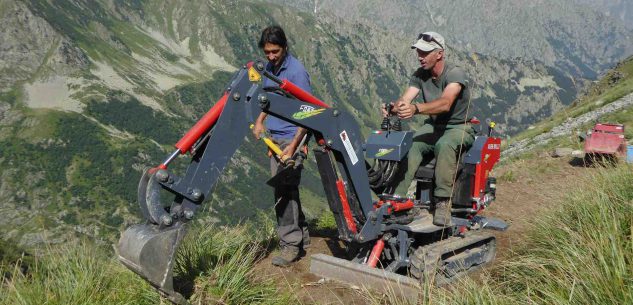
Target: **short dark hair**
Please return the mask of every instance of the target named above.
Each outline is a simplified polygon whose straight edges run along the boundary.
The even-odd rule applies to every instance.
[[[262,32],[260,40],[258,44],[259,48],[263,49],[266,43],[269,43],[281,46],[283,48],[287,48],[287,39],[283,29],[279,26],[270,26],[264,29]]]

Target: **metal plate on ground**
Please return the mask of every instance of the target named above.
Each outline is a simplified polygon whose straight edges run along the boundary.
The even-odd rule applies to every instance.
[[[310,272],[321,277],[338,281],[349,285],[353,285],[384,293],[388,295],[397,295],[402,296],[416,304],[421,289],[418,281],[412,278],[386,271],[382,269],[373,268],[346,260],[322,254],[316,254],[311,256]]]

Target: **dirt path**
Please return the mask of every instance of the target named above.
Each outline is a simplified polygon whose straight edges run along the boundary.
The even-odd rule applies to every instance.
[[[511,253],[510,249],[526,238],[526,233],[537,218],[548,213],[548,208],[563,198],[578,180],[594,171],[594,168],[570,164],[571,158],[540,157],[533,160],[521,160],[507,166],[502,167],[494,174],[499,177],[497,199],[484,214],[505,220],[511,227],[505,232],[496,233],[498,241],[497,261],[508,259]],[[574,159],[574,164],[582,163],[580,160]]]
[[[526,233],[532,224],[534,219],[547,212],[549,206],[563,197],[578,178],[588,175],[594,169],[571,165],[569,158],[560,158],[540,157],[533,160],[521,160],[505,166],[500,166],[495,174],[498,178],[497,199],[484,214],[502,219],[511,225],[507,231],[496,233],[498,239],[497,262],[504,260],[511,259],[511,248],[526,238]],[[342,284],[320,281],[320,278],[309,273],[310,255],[320,253],[340,255],[342,250],[335,238],[324,236],[313,236],[312,244],[305,257],[291,267],[285,268],[279,268],[272,266],[270,262],[272,255],[259,262],[255,268],[258,275],[267,278],[273,279],[281,290],[294,292],[302,304],[367,304],[368,300],[362,290],[352,288]]]
[[[340,257],[345,255],[342,249],[342,244],[336,238],[323,236],[311,236],[311,245],[304,256],[297,262],[291,266],[286,268],[279,268],[272,265],[271,260],[276,253],[275,251],[256,265],[255,272],[264,278],[271,279],[276,282],[277,287],[283,291],[292,291],[297,297],[301,304],[367,304],[368,301],[363,290],[353,288],[347,285],[330,281],[324,281],[309,272],[310,266],[310,255],[319,253],[323,253]]]

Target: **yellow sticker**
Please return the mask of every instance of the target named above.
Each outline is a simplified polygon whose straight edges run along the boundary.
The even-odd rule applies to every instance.
[[[250,67],[248,71],[249,80],[252,82],[257,82],[261,81],[261,76],[256,70],[254,67]]]
[[[375,157],[382,157],[390,153],[396,149],[388,149],[382,148],[380,149],[379,149],[377,154],[375,154]]]

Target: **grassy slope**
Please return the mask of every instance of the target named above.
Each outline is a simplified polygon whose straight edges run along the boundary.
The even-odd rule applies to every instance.
[[[20,268],[21,260],[16,265],[8,264],[0,264],[0,272],[6,280],[0,286],[0,304],[24,305],[39,304],[150,304],[165,303],[151,287],[139,277],[129,271],[114,259],[105,248],[84,240],[74,243],[49,247],[43,250],[28,264],[28,268]],[[189,234],[181,248],[175,269],[176,284],[183,290],[194,304],[293,304],[292,297],[276,290],[270,281],[256,280],[251,268],[253,264],[265,250],[273,233],[272,227],[260,228],[256,231],[251,226],[240,226],[232,229],[225,229],[214,227],[196,228]]]
[[[632,242],[633,218],[633,190],[629,187],[633,182],[633,172],[631,166],[623,165],[616,168],[607,168],[586,179],[581,180],[562,202],[553,202],[553,208],[547,214],[536,219],[536,224],[527,235],[524,243],[516,247],[510,259],[494,266],[477,279],[467,279],[447,290],[439,289],[427,298],[427,303],[440,304],[631,304],[633,300],[633,246]],[[395,303],[406,304],[405,301],[394,299]]]
[[[509,142],[532,138],[537,135],[544,133],[559,125],[569,118],[574,118],[608,104],[632,92],[633,92],[633,57],[630,57],[608,73],[597,82],[590,86],[584,95],[580,97],[569,107],[553,115],[549,118],[535,125],[533,129],[520,133]],[[621,123],[629,123],[633,121],[616,115],[602,118],[604,122],[612,118]]]

